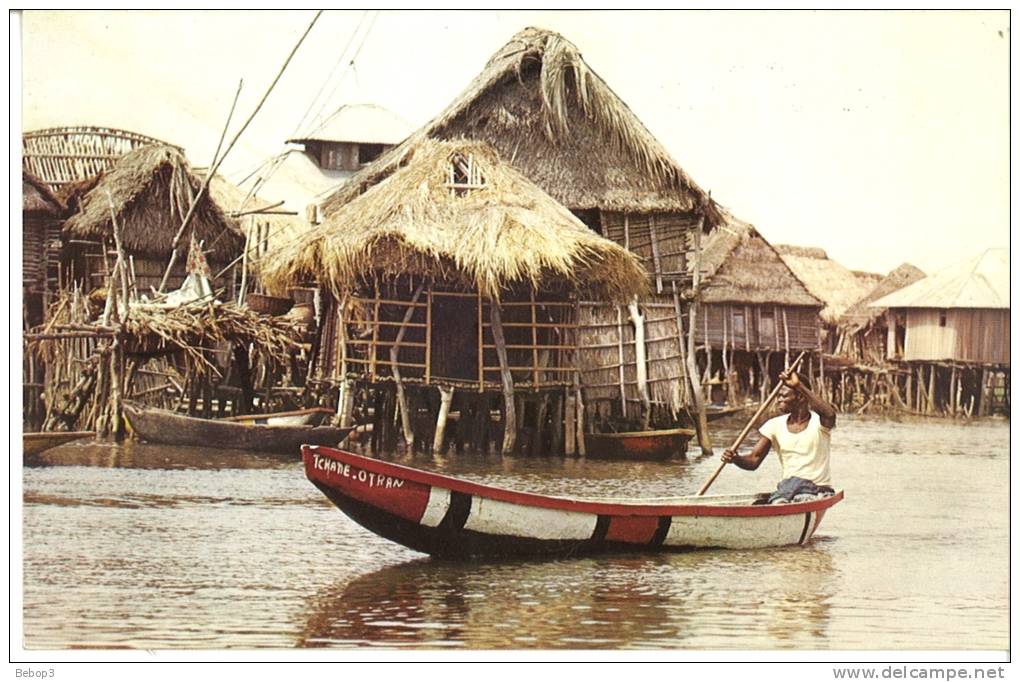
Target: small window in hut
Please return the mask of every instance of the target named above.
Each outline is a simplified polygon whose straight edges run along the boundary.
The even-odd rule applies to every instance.
[[[746,332],[744,312],[741,310],[734,310],[732,313],[732,325],[734,338],[744,339]]]
[[[474,162],[473,155],[455,154],[451,157],[447,184],[453,195],[462,196],[473,190],[480,189],[485,186],[485,180],[479,168]]]
[[[775,343],[776,333],[775,317],[773,310],[760,310],[759,339],[763,344]]]
[[[384,145],[380,144],[358,144],[358,163],[361,165],[365,165],[378,158],[384,152]]]
[[[947,315],[946,311],[940,311],[939,316],[939,327],[946,327],[947,323]]]
[[[321,166],[323,169],[336,170],[344,170],[342,149],[340,145],[334,145],[328,144],[323,146],[321,154]]]

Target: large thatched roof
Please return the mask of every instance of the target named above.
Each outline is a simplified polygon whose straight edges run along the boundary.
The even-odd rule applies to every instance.
[[[717,207],[708,194],[698,187],[608,85],[587,65],[577,47],[555,32],[529,27],[516,35],[490,59],[484,69],[446,109],[407,139],[354,176],[321,204],[324,214],[328,216],[403,163],[403,157],[424,139],[472,139],[487,142],[507,161],[561,204],[573,210],[588,209],[634,212],[698,212],[706,217],[706,229],[722,221]]]
[[[989,249],[981,254],[946,268],[874,301],[869,305],[879,308],[963,308],[1008,309],[1010,305],[1010,265],[1008,249]]]
[[[767,240],[751,225],[726,214],[726,222],[714,229],[703,242],[702,265],[705,277],[701,289],[702,300],[707,303],[743,303],[822,307],[823,303],[809,292]]]
[[[340,293],[375,277],[390,278],[407,274],[478,289],[486,295],[498,297],[503,289],[520,283],[542,288],[563,284],[584,294],[622,301],[644,291],[647,275],[635,256],[614,243],[595,234],[568,211],[504,161],[487,144],[473,141],[436,141],[424,139],[401,155],[402,164],[383,180],[335,212],[299,242],[271,253],[257,266],[268,289],[278,291],[316,279]],[[484,182],[477,189],[455,190],[450,187],[450,171],[453,158],[469,159]]]
[[[824,323],[836,325],[845,310],[868,293],[868,287],[847,268],[828,257],[825,251],[819,248],[784,245],[775,245],[776,250],[797,277],[806,287],[811,294],[826,304],[820,314]]]
[[[901,289],[925,277],[924,272],[911,264],[905,262],[892,271],[876,284],[866,296],[847,309],[840,321],[840,326],[854,331],[864,328],[885,312],[887,308],[873,308],[870,304],[878,299]]]
[[[191,197],[197,195],[201,182],[190,169],[187,161],[179,148],[163,145],[148,145],[123,155],[113,167],[79,188],[79,196],[75,202],[78,210],[65,222],[64,232],[74,238],[94,239],[112,237],[111,200],[114,214],[121,229],[125,248],[131,252],[153,258],[169,258],[172,241],[190,205]],[[202,200],[179,245],[179,251],[187,250],[192,230],[203,244],[203,249],[217,262],[229,262],[242,252],[244,239],[235,223],[227,219],[218,205],[207,194]]]
[[[42,215],[58,217],[64,212],[65,207],[61,201],[42,180],[23,170],[22,175],[22,212],[25,214]]]

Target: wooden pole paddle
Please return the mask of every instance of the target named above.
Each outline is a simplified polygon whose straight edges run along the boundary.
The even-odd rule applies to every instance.
[[[780,380],[764,402],[760,406],[744,427],[733,443],[730,449],[734,451],[738,449],[753,426],[760,417],[770,406],[778,394],[784,383]],[[702,496],[714,482],[718,476],[726,466],[727,462],[722,462],[711,476],[697,492],[697,496]],[[802,351],[787,370],[792,372],[796,370],[808,351]]]

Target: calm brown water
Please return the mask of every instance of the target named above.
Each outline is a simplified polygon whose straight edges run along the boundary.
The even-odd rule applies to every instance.
[[[814,540],[804,548],[620,556],[535,562],[453,563],[435,561],[370,534],[338,511],[306,480],[296,459],[132,444],[121,447],[66,445],[26,461],[24,472],[24,644],[30,648],[104,647],[171,648],[341,647],[495,648],[848,649],[1006,649],[1009,645],[1009,432],[1006,424],[901,423],[842,418],[833,440],[833,474],[847,499],[828,513]],[[596,496],[656,496],[694,493],[718,462],[691,454],[687,460],[639,465],[578,460],[416,456],[397,461],[516,489]],[[778,462],[772,457],[755,473],[726,469],[712,489],[719,493],[770,489],[778,478]],[[713,424],[717,443],[733,437],[741,423]]]

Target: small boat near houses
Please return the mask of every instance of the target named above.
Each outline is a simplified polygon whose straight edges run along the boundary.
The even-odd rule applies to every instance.
[[[616,552],[663,551],[708,548],[758,548],[804,544],[810,540],[828,509],[843,499],[843,492],[806,502],[776,505],[762,504],[768,494],[636,499],[578,499],[526,493],[489,486],[369,458],[334,448],[305,445],[301,448],[306,475],[336,506],[362,526],[386,539],[440,558],[494,558],[512,556],[558,556]]]
[[[325,419],[335,413],[334,409],[323,407],[314,407],[305,409],[273,413],[240,415],[226,418],[220,421],[226,421],[244,424],[255,424],[273,426],[320,426]]]
[[[34,455],[56,446],[82,439],[95,437],[95,432],[89,431],[57,432],[32,432],[23,434],[23,446],[25,455]]]
[[[259,424],[225,420],[203,419],[179,415],[170,411],[124,403],[124,413],[132,430],[142,439],[148,442],[219,449],[231,449],[284,454],[292,453],[297,454],[303,444],[337,446],[353,429],[328,426]]]
[[[676,456],[683,456],[686,452],[688,443],[697,434],[693,429],[678,428],[671,429],[635,432],[603,433],[585,433],[586,456],[595,459],[615,459],[641,461],[664,461]]]

